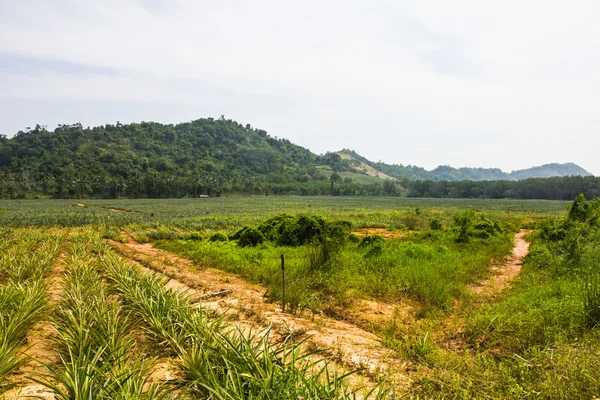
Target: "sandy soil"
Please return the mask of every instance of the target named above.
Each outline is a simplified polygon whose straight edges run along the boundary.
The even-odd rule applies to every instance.
[[[366,228],[361,230],[353,232],[353,233],[362,238],[368,235],[379,235],[386,238],[398,238],[407,237],[406,233],[397,231],[391,231],[387,228]]]
[[[150,244],[139,244],[129,236],[129,243],[109,241],[110,245],[122,255],[158,272],[172,276],[172,284],[184,290],[188,288],[195,291],[200,295],[227,289],[233,292],[228,296],[201,302],[202,306],[210,308],[219,313],[227,313],[235,316],[234,323],[243,325],[244,331],[249,324],[262,329],[270,324],[276,331],[284,332],[297,338],[306,339],[309,347],[317,348],[324,351],[348,368],[365,368],[368,383],[373,376],[377,380],[385,376],[388,383],[392,383],[400,389],[407,387],[408,381],[406,371],[407,365],[394,357],[388,349],[383,346],[379,337],[351,323],[334,319],[323,315],[305,312],[301,315],[282,313],[280,305],[268,302],[264,295],[266,291],[264,287],[246,282],[238,277],[218,270],[198,268],[191,261],[154,247]],[[356,314],[367,315],[381,315],[379,310],[372,310],[379,306],[374,302],[357,301],[363,312],[356,310]],[[387,306],[393,314],[394,306]],[[120,235],[128,235],[124,231]]]
[[[469,289],[472,293],[482,297],[493,297],[501,292],[508,287],[510,283],[521,271],[523,259],[527,254],[529,250],[529,244],[525,241],[524,236],[531,232],[530,230],[521,229],[514,237],[515,245],[510,256],[502,264],[498,265],[492,266],[493,275],[487,279],[469,287]]]

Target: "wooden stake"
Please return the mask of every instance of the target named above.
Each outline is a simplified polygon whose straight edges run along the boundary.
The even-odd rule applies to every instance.
[[[282,280],[282,312],[285,312],[286,298],[286,294],[285,273],[285,269],[284,256],[285,255],[281,254],[281,260]]]

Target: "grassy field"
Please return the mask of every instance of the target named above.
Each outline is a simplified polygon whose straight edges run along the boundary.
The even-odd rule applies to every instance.
[[[257,197],[163,200],[34,200],[0,201],[0,391],[7,399],[33,393],[47,393],[63,399],[103,398],[320,399],[359,398],[594,398],[600,395],[600,337],[596,324],[600,322],[599,203],[581,200],[568,212],[569,203],[544,201],[307,197]],[[510,252],[524,234],[531,247],[521,269]],[[281,312],[283,292],[281,256],[285,258],[287,312]],[[231,293],[212,299],[212,293],[226,289]]]

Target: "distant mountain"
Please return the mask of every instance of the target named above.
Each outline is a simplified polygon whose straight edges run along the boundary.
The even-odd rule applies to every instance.
[[[496,168],[455,168],[448,166],[440,166],[430,171],[420,167],[409,165],[405,166],[401,164],[388,164],[380,162],[373,162],[360,155],[352,150],[344,149],[338,153],[347,160],[353,159],[362,165],[366,165],[378,173],[398,179],[419,180],[428,180],[439,181],[443,180],[452,181],[472,180],[472,181],[495,180],[522,180],[530,178],[540,178],[574,176],[593,176],[588,171],[573,163],[565,163],[563,164],[553,163],[521,170],[518,170],[508,173]]]

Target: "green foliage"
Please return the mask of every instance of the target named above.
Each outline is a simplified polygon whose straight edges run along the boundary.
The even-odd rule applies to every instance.
[[[279,246],[290,246],[294,247],[318,243],[325,243],[327,240],[332,239],[337,242],[344,242],[346,237],[349,233],[352,224],[348,221],[344,221],[328,222],[322,217],[318,215],[309,216],[305,215],[296,216],[287,214],[281,214],[270,218],[260,223],[256,229],[267,240]],[[251,228],[245,227],[231,236],[231,240],[238,240],[244,231]],[[344,235],[344,240],[340,239]]]
[[[443,230],[443,225],[442,221],[438,218],[434,217],[429,220],[430,229],[435,230]]]
[[[201,233],[197,232],[191,232],[186,238],[186,240],[195,241],[202,241],[205,239],[203,235]]]
[[[347,240],[351,243],[360,243],[361,239],[359,236],[353,233],[351,233],[350,235],[349,233]]]
[[[270,340],[270,331],[259,334],[234,329],[222,320],[208,318],[204,310],[190,305],[187,296],[183,293],[165,288],[166,281],[158,275],[143,274],[137,269],[122,264],[114,257],[106,255],[104,267],[122,299],[147,327],[156,343],[166,343],[179,358],[178,366],[187,389],[199,398],[241,399],[245,398],[268,399],[324,398],[355,399],[357,394],[345,389],[344,377],[331,370],[326,360],[321,360],[316,353],[302,351],[300,346],[289,341],[275,343]],[[387,390],[373,390],[368,396],[378,399],[385,398]]]
[[[579,194],[570,207],[568,215],[569,220],[574,221],[581,222],[585,222],[589,218],[591,209],[590,205],[583,194]]]
[[[380,246],[385,242],[384,238],[380,235],[368,235],[364,236],[360,243],[358,247],[362,249],[366,249],[370,248],[374,246]]]
[[[583,310],[587,324],[592,327],[597,326],[600,322],[600,265],[595,261],[588,270],[583,280]]]
[[[261,232],[257,229],[252,227],[245,227],[237,233],[240,235],[236,234],[238,246],[243,247],[254,247],[264,242],[265,238]]]
[[[221,232],[217,232],[210,236],[209,241],[212,242],[227,242],[228,240],[228,236]]]
[[[176,232],[168,230],[169,231],[161,230],[159,231],[152,231],[148,233],[147,234],[148,239],[152,241],[167,240],[172,240],[179,237],[179,234]]]
[[[491,221],[483,214],[479,215],[479,220],[474,210],[469,209],[453,216],[453,229],[457,234],[456,241],[460,243],[466,243],[472,238],[487,239],[502,233],[503,229],[498,221]]]

